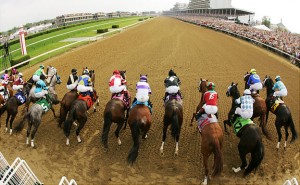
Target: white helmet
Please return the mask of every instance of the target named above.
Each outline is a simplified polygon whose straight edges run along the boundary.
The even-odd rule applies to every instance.
[[[249,89],[245,89],[244,91],[244,95],[251,95],[251,91]]]
[[[89,70],[88,69],[84,69],[83,75],[84,74],[88,75],[89,74]]]
[[[23,74],[22,73],[18,73],[19,78],[20,77],[23,77]]]

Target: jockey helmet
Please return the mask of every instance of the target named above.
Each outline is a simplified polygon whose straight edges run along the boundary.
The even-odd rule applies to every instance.
[[[170,68],[169,75],[170,76],[176,76],[176,73],[171,69]]]
[[[140,81],[143,82],[147,82],[147,76],[145,75],[141,75],[140,77]]]
[[[19,77],[23,77],[23,74],[21,73],[18,74]]]
[[[17,74],[17,70],[14,68],[12,68],[13,74]]]
[[[83,74],[89,75],[87,74],[89,74],[89,70],[88,69],[84,69]]]
[[[113,74],[120,74],[119,70],[115,70],[114,69]]]
[[[8,73],[8,70],[5,70],[5,73]]]
[[[245,89],[244,91],[244,95],[251,95],[251,91],[249,89]]]
[[[250,74],[256,74],[256,70],[255,69],[251,69],[250,72]]]
[[[207,86],[208,90],[214,90],[215,86],[216,85],[212,82],[208,82]]]
[[[278,74],[275,78],[275,81],[280,81],[281,79],[281,78]]]
[[[42,63],[40,66],[41,69],[44,69],[44,65]]]
[[[71,73],[77,73],[77,69],[73,69],[72,68]]]

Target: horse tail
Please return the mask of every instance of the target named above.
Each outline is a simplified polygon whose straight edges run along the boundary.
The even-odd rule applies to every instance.
[[[294,123],[291,115],[290,114],[288,121],[288,125],[289,125],[291,129],[292,135],[291,143],[295,141],[298,137],[297,132],[296,132]]]
[[[3,105],[0,109],[0,118],[1,116],[7,109],[7,103]]]
[[[75,111],[76,110],[74,106],[73,106],[69,112],[68,117],[64,122],[64,133],[66,137],[69,137],[70,133],[71,127],[73,123]]]
[[[111,118],[112,120],[112,115],[111,111],[108,111],[104,113],[104,123],[102,135],[102,143],[103,143],[105,148],[107,148],[107,144],[109,131],[112,123]]]
[[[221,144],[218,138],[216,136],[215,138],[214,145],[214,149],[213,154],[214,152],[214,166],[213,164],[214,168],[213,171],[212,176],[215,176],[220,175],[223,169],[223,156],[221,150]]]
[[[25,125],[25,120],[28,119],[29,119],[30,113],[30,111],[26,113],[25,114],[23,118],[20,122],[20,123],[15,126],[14,129],[16,132],[17,133],[21,132],[23,129]]]
[[[58,127],[61,127],[61,125],[66,119],[67,114],[65,104],[66,103],[62,101],[61,103],[60,110],[59,122]]]
[[[255,171],[260,164],[264,157],[264,147],[262,142],[263,141],[259,139],[258,141],[257,139],[256,145],[252,151],[251,154],[251,160],[249,165],[245,170],[243,176],[244,174],[244,177],[250,174],[253,169],[255,169]]]
[[[135,161],[138,155],[139,143],[139,136],[140,134],[139,123],[136,119],[134,122],[133,121],[130,128],[131,128],[132,137],[134,142],[133,146],[130,151],[127,158],[127,162],[132,165]]]
[[[173,108],[172,117],[171,132],[172,138],[173,136],[175,140],[179,135],[179,124],[177,110],[178,110],[176,107],[174,110]]]

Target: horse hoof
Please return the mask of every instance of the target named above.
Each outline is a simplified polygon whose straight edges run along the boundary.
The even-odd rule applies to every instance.
[[[177,157],[178,156],[178,152],[175,152],[174,155],[174,157]]]
[[[99,106],[99,103],[95,104],[98,106]]]
[[[191,123],[188,125],[191,127],[194,125]]]
[[[164,155],[163,149],[162,151],[160,148],[160,156],[163,157]]]
[[[95,110],[94,108],[94,112],[97,112],[96,108]]]

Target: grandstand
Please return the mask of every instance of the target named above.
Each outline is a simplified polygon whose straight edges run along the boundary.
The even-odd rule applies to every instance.
[[[239,20],[240,23],[245,24],[250,24],[255,21],[253,20],[254,16],[254,12],[249,11],[235,8],[234,9],[231,5],[231,0],[225,0],[227,1],[219,0],[191,0],[187,8],[185,9],[179,9],[175,7],[176,5],[169,11],[165,11],[164,10],[163,15],[173,16],[190,15],[190,16],[197,15],[211,17],[216,17],[223,18],[225,19],[234,21]]]

